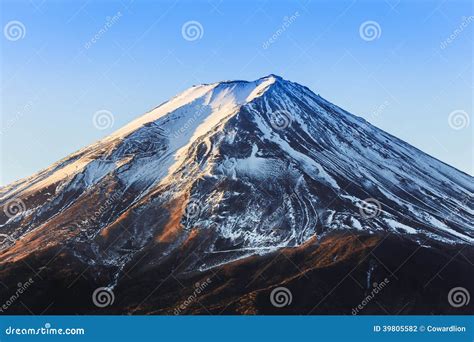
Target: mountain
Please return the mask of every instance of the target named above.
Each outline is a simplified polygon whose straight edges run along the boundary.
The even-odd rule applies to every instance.
[[[357,314],[416,313],[431,314],[472,312],[472,302],[460,307],[450,305],[449,295],[452,288],[461,287],[469,294],[474,288],[472,273],[474,257],[473,198],[474,178],[445,164],[323,99],[307,88],[273,75],[254,81],[230,81],[194,86],[98,142],[72,154],[43,171],[1,189],[0,239],[0,299],[8,300],[20,285],[31,280],[30,286],[3,311],[17,313],[178,314],[354,314],[354,309],[381,284],[386,284]],[[99,291],[108,296],[107,306],[96,302]]]

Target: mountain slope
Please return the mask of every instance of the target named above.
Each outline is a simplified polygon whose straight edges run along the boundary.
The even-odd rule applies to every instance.
[[[67,273],[87,273],[88,282],[119,290],[129,274],[137,271],[142,279],[147,272],[158,273],[157,279],[164,279],[166,274],[187,279],[244,263],[253,263],[255,258],[263,260],[288,249],[304,250],[305,258],[311,260],[311,250],[338,236],[372,236],[381,243],[389,235],[397,236],[403,244],[441,251],[440,256],[458,248],[470,253],[474,239],[473,222],[473,178],[431,157],[317,96],[307,88],[271,75],[253,82],[235,81],[195,86],[156,108],[108,137],[65,158],[48,169],[0,190],[0,202],[5,210],[0,215],[0,232],[6,236],[0,247],[1,274],[8,284],[18,282],[22,262],[53,270],[61,264],[75,265]],[[54,280],[62,292],[68,276]],[[22,209],[18,214],[10,209],[16,204]],[[121,311],[136,299],[122,303]],[[354,241],[343,248],[353,249]]]

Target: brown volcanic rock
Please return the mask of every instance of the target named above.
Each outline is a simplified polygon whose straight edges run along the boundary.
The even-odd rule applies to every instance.
[[[154,266],[141,263],[144,257],[138,255],[129,268],[124,271],[118,287],[114,289],[115,301],[112,306],[100,309],[92,304],[92,292],[110,281],[110,270],[104,269],[100,271],[74,263],[75,258],[62,252],[55,256],[53,251],[45,252],[40,256],[27,258],[23,263],[16,263],[0,271],[0,275],[6,286],[15,290],[15,280],[31,274],[31,269],[45,264],[45,259],[52,258],[51,262],[34,277],[34,284],[21,296],[21,302],[15,302],[8,310],[9,314],[25,313],[25,306],[34,313],[63,314],[201,314],[338,314],[349,315],[372,291],[374,283],[380,283],[388,279],[387,284],[358,314],[471,314],[473,309],[472,303],[461,308],[454,308],[449,304],[447,296],[450,289],[460,284],[469,289],[474,289],[474,281],[467,270],[472,272],[473,249],[469,247],[461,251],[443,246],[427,248],[395,235],[375,236],[346,233],[334,233],[321,241],[315,240],[299,248],[290,248],[266,255],[247,258],[206,271],[182,274],[175,271],[183,260],[194,255],[191,244],[177,256],[171,257],[167,263]],[[270,300],[272,290],[282,286],[291,291],[292,301],[290,305],[280,308],[273,306]],[[196,284],[208,284],[198,294]]]

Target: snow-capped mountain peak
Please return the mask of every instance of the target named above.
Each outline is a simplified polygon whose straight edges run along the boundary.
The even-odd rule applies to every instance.
[[[202,261],[190,262],[189,267],[207,268],[254,254],[264,254],[285,247],[297,247],[316,237],[320,238],[337,230],[375,234],[389,233],[406,236],[420,244],[429,245],[431,241],[453,244],[470,244],[474,241],[472,200],[473,186],[472,177],[444,164],[323,99],[305,87],[272,74],[254,81],[228,81],[191,87],[102,140],[73,154],[40,173],[0,190],[0,201],[5,202],[20,198],[26,209],[18,215],[0,218],[1,232],[41,248],[59,243],[70,243],[77,257],[90,264],[124,265],[139,251],[148,248],[156,249],[157,262],[193,239],[207,239],[201,243]],[[7,261],[22,252],[5,242],[2,258]]]

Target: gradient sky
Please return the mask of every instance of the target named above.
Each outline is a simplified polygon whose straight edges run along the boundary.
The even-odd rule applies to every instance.
[[[472,119],[473,10],[471,1],[206,1],[53,1],[47,0],[13,1],[1,2],[1,118],[1,185],[29,175],[108,134],[178,93],[195,84],[234,79],[253,80],[272,73],[307,86],[325,98],[439,159],[469,174],[473,175],[473,124],[462,121],[449,125],[449,114],[460,109],[462,119]],[[105,109],[114,114],[114,126],[104,130],[95,129],[92,119],[95,112]],[[183,38],[182,25],[189,21],[198,21],[203,27],[201,39],[190,41]],[[359,28],[365,21],[376,21],[380,27],[380,36],[370,42],[361,38]],[[24,24],[25,37],[9,41],[5,28],[12,20]],[[89,48],[84,47],[104,26],[109,18],[122,14]],[[296,17],[281,34],[276,34],[286,17]],[[278,38],[267,48],[262,47],[274,33]],[[445,43],[452,34],[454,39]]]

